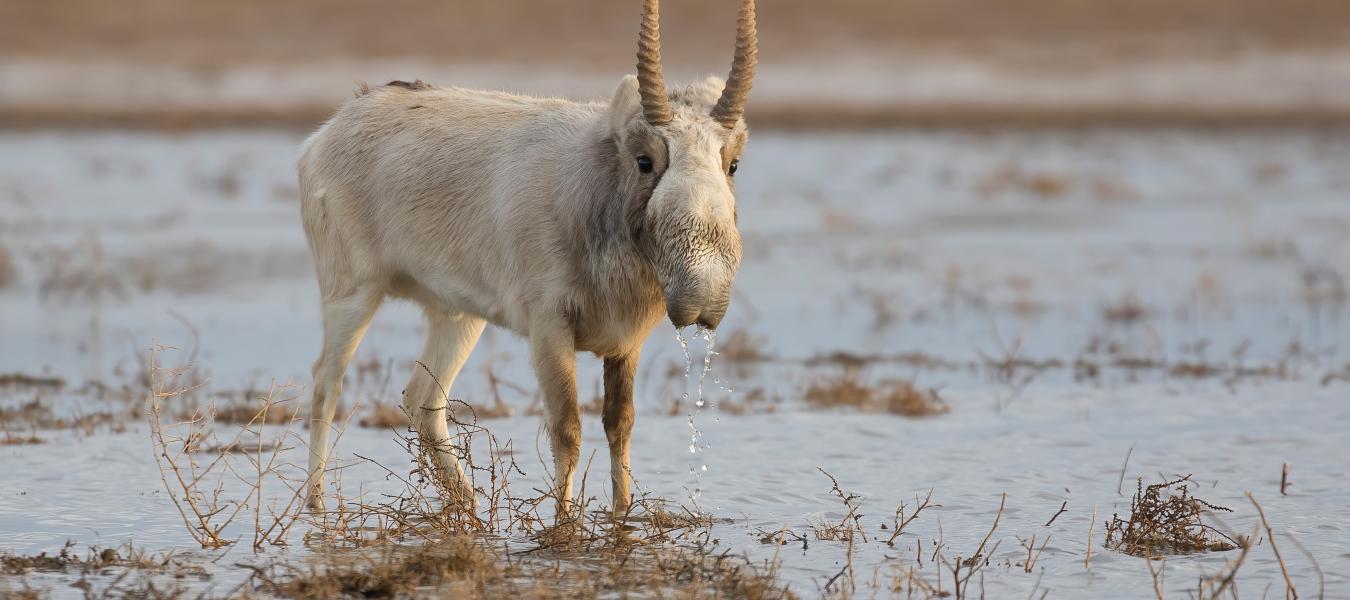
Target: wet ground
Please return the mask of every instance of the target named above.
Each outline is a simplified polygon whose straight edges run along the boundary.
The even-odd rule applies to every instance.
[[[1350,134],[1336,130],[1103,130],[905,131],[878,134],[756,132],[737,177],[745,260],[704,388],[710,406],[693,404],[705,343],[694,338],[691,376],[673,330],[659,327],[646,347],[639,374],[633,466],[640,490],[726,518],[712,528],[722,550],[781,562],[780,578],[805,597],[849,587],[874,596],[913,576],[951,591],[954,567],[989,540],[964,593],[1003,597],[1147,598],[1155,588],[1148,561],[1103,548],[1103,521],[1128,510],[1136,478],[1152,483],[1191,473],[1195,496],[1234,510],[1209,523],[1235,535],[1249,535],[1258,521],[1248,490],[1264,509],[1291,578],[1303,597],[1316,597],[1321,567],[1327,597],[1350,596],[1350,510],[1343,497],[1350,424],[1346,265],[1350,265]],[[208,389],[241,396],[289,379],[304,387],[320,340],[316,292],[298,216],[293,164],[302,133],[246,129],[172,134],[109,131],[0,133],[0,271],[0,372],[64,379],[64,386],[6,385],[0,408],[16,409],[37,399],[48,418],[6,420],[6,436],[43,442],[0,446],[0,551],[22,554],[131,541],[151,551],[184,550],[208,575],[185,579],[192,588],[227,594],[250,576],[246,543],[224,558],[196,548],[163,488],[140,407],[145,350],[155,343],[178,347],[159,356],[166,365],[187,360],[193,347]],[[522,341],[489,329],[451,394],[485,408],[497,392],[514,416],[482,420],[498,439],[514,442],[518,491],[543,484],[545,451]],[[379,313],[349,375],[347,403],[394,403],[422,343],[418,311],[395,303]],[[376,463],[407,471],[394,429],[351,426],[337,448],[344,488],[376,493],[398,487]],[[840,384],[881,391],[894,379],[941,398],[949,412],[913,419],[870,401],[851,409]],[[1169,556],[1151,564],[1167,596],[1182,597],[1239,553]],[[1278,596],[1286,583],[1263,531],[1234,579],[1243,597]],[[848,513],[823,469],[862,504],[854,543],[819,539],[812,526]],[[599,417],[586,417],[582,457],[595,453],[587,491],[606,504],[608,467]],[[931,489],[933,502],[889,544],[898,503],[911,512]],[[599,390],[599,363],[583,359],[578,370],[583,403]],[[76,596],[65,575],[29,574],[31,583]],[[299,546],[266,557],[305,562],[316,550]],[[1025,543],[1034,533],[1039,554],[1028,570]],[[788,541],[782,548],[761,542],[767,531]],[[300,449],[281,453],[286,461],[304,462]]]

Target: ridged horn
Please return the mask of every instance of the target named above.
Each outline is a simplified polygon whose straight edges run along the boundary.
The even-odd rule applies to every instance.
[[[748,94],[752,86],[757,59],[757,35],[755,21],[755,0],[742,0],[738,13],[736,48],[732,66],[724,89],[717,103],[711,112],[711,116],[725,127],[730,128],[734,127],[744,113]]]
[[[652,125],[666,125],[672,120],[672,114],[663,78],[660,52],[659,15],[659,0],[645,0],[638,46],[637,63],[639,91],[645,119]]]

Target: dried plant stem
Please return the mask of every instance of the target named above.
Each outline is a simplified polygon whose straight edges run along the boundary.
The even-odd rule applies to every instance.
[[[1095,527],[1095,523],[1097,511],[1097,506],[1094,505],[1087,535],[1087,548],[1085,557],[1083,562],[1085,570],[1090,570],[1089,564],[1091,559],[1093,543],[1092,538],[1093,531]]]
[[[1044,526],[1049,527],[1059,516],[1067,511],[1067,501],[1064,501],[1058,512],[1056,512]]]
[[[1318,562],[1315,558],[1293,535],[1287,534],[1288,539],[1308,558],[1318,576],[1319,584],[1318,600],[1324,599],[1325,589],[1325,575]]]
[[[851,541],[855,533],[861,536],[864,542],[868,541],[864,528],[858,521],[861,517],[860,511],[860,498],[857,494],[845,493],[840,487],[837,479],[832,475],[818,467],[819,471],[830,479],[832,483],[832,491],[843,503],[847,510],[845,515],[838,524],[824,522],[815,527],[817,538],[823,540],[832,540],[846,538]]]
[[[983,554],[983,550],[998,527],[1005,506],[1007,493],[1005,491],[1001,497],[1000,505],[991,528],[982,541],[976,552],[970,559],[977,560]]]
[[[907,518],[904,514],[906,508],[903,501],[897,508],[893,522],[894,528],[892,534],[886,543],[890,546],[894,546],[894,541],[914,519],[918,517],[920,513],[931,505],[933,491],[931,488],[922,502],[918,502],[916,495],[917,508]]]
[[[1047,535],[1039,549],[1034,552],[1036,539],[1036,534],[1034,534],[1025,546],[1027,550],[1027,558],[1024,564],[1024,572],[1029,573],[1033,572],[1035,564],[1047,546],[1052,536]]]
[[[1297,600],[1298,597],[1296,589],[1289,574],[1287,567],[1277,547],[1274,534],[1261,506],[1256,500],[1251,492],[1246,492],[1245,494],[1257,510],[1263,527],[1265,529],[1273,551],[1280,566],[1283,577],[1286,583],[1286,598],[1293,600]]]
[[[1240,554],[1233,560],[1227,563],[1228,567],[1227,573],[1222,575],[1215,575],[1210,581],[1217,581],[1218,585],[1213,590],[1208,597],[1212,600],[1218,600],[1224,591],[1228,589],[1233,583],[1236,575],[1249,553],[1260,527],[1259,524],[1251,536],[1249,536],[1241,546]],[[1204,598],[1203,592],[1200,597]]]
[[[1154,592],[1157,600],[1164,600],[1162,577],[1163,571],[1165,571],[1166,562],[1165,559],[1159,559],[1161,563],[1158,569],[1154,570],[1153,563],[1152,553],[1148,553],[1151,555],[1144,557],[1150,573]]]
[[[1129,461],[1133,451],[1134,445],[1132,444],[1128,450],[1121,468],[1118,483],[1117,492],[1118,496],[1123,496],[1123,482]]]
[[[210,498],[198,489],[197,485],[225,459],[225,453],[220,454],[203,468],[192,457],[193,446],[204,436],[205,425],[199,411],[187,421],[188,433],[185,437],[172,437],[166,434],[161,419],[163,402],[169,398],[178,397],[200,387],[200,383],[180,383],[181,376],[190,373],[188,368],[161,368],[157,362],[157,353],[170,347],[157,345],[152,347],[148,361],[150,367],[151,387],[147,396],[146,409],[150,424],[152,447],[165,489],[193,538],[204,548],[219,548],[233,543],[223,537],[223,531],[245,507],[245,503],[234,503],[234,509],[226,514],[230,506],[220,504],[221,485],[217,485]],[[237,433],[235,440],[226,446],[235,446],[240,439]],[[226,515],[222,522],[216,518],[222,514]]]

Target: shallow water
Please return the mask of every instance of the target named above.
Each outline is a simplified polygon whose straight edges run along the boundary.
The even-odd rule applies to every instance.
[[[992,544],[1002,541],[979,582],[990,596],[1138,598],[1153,593],[1145,562],[1103,549],[1102,521],[1127,511],[1132,484],[1192,473],[1197,497],[1235,509],[1220,518],[1229,530],[1246,535],[1257,518],[1244,491],[1261,501],[1303,598],[1316,590],[1317,576],[1291,539],[1305,546],[1326,574],[1327,597],[1350,597],[1350,508],[1342,495],[1350,448],[1347,382],[1345,269],[1350,263],[1350,134],[1334,131],[1095,131],[756,134],[737,179],[745,259],[709,374],[681,377],[705,362],[699,343],[687,360],[666,328],[653,333],[639,370],[633,464],[639,489],[732,519],[715,527],[720,544],[759,559],[775,555],[756,532],[789,528],[810,538],[811,522],[845,514],[821,467],[862,498],[867,541],[854,544],[853,562],[859,586],[918,563],[916,545],[942,544],[947,558],[974,553],[1008,495]],[[143,370],[134,357],[155,342],[198,351],[213,389],[238,389],[292,379],[303,386],[319,343],[317,300],[294,196],[295,132],[205,132],[187,134],[46,132],[0,134],[0,242],[18,269],[18,282],[0,291],[0,372],[60,374],[75,388],[84,380],[131,381]],[[0,447],[0,550],[24,553],[55,550],[67,540],[107,546],[130,540],[153,551],[193,546],[159,481],[144,424],[136,420],[123,432],[38,431],[47,444]],[[801,399],[807,385],[844,367],[809,360],[841,351],[887,358],[858,367],[864,382],[900,376],[940,390],[952,412],[927,419],[808,409]],[[539,419],[524,414],[534,388],[520,340],[490,329],[453,389],[455,397],[488,398],[488,370],[525,390],[499,390],[520,416],[484,421],[498,438],[514,440],[527,488],[544,475]],[[422,325],[413,307],[393,304],[379,313],[356,362],[394,365],[393,383],[348,381],[347,397],[394,401],[421,344]],[[337,448],[346,488],[388,489],[382,472],[356,454],[393,466],[407,464],[390,431],[352,427]],[[846,561],[846,544],[812,539],[782,548],[782,576],[797,592],[814,596]],[[1178,597],[1233,556],[1221,553],[1168,558],[1162,579],[1169,594]],[[1252,550],[1237,579],[1244,598],[1283,587],[1276,559],[1264,544]],[[586,489],[604,500],[609,466],[598,416],[584,419],[583,459],[595,452]],[[891,547],[876,539],[901,500],[912,505],[931,489],[934,502]],[[235,548],[202,585],[223,593],[244,579],[247,548]],[[43,394],[63,415],[100,410],[85,394]],[[582,360],[577,381],[584,400],[599,390],[599,361]],[[1020,541],[1050,539],[1032,574],[1023,572]],[[739,359],[726,349],[738,331],[761,357]],[[1040,370],[997,368],[1010,359],[1061,362]],[[9,389],[0,398],[5,409],[30,400],[34,392]],[[1090,568],[1083,566],[1092,507],[1098,509]],[[748,411],[730,410],[756,392],[770,401]],[[1221,373],[1195,377],[1175,366],[1210,365]],[[1292,468],[1288,496],[1279,492],[1281,465]],[[921,573],[936,581],[939,566],[923,555]],[[1078,359],[1101,367],[1090,376],[1074,367]],[[711,406],[700,407],[685,394],[702,391]],[[1149,360],[1151,366],[1119,367],[1123,358]],[[1235,375],[1237,367],[1271,371]],[[1045,524],[1067,500],[1067,512]]]

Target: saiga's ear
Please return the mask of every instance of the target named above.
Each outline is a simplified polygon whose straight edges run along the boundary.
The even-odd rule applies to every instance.
[[[705,107],[708,111],[716,104],[725,86],[725,82],[721,77],[710,75],[701,82],[691,85],[691,90],[695,94],[698,104]]]
[[[641,102],[636,76],[630,74],[625,76],[620,83],[609,106],[609,120],[612,131],[622,146],[625,141],[624,136],[632,119],[641,115]]]

